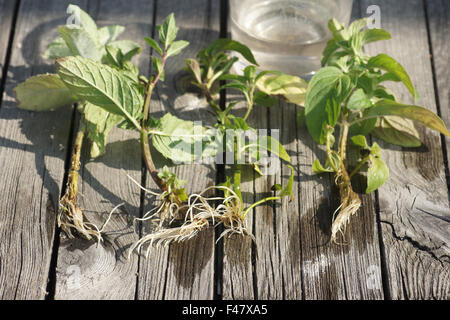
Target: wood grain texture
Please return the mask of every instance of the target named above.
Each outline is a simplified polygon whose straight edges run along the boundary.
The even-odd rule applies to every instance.
[[[222,278],[222,299],[226,300],[255,299],[254,267],[255,268],[253,257],[256,253],[254,243],[250,237],[243,237],[239,235],[231,235],[223,238],[223,255]],[[244,165],[242,168],[242,173],[241,190],[245,208],[256,202],[256,197],[254,189],[254,184],[255,173],[251,167]],[[246,109],[245,104],[241,101],[245,99],[242,94],[236,94],[237,91],[227,90],[226,98],[228,104],[239,99],[239,104],[234,107],[233,113],[241,117],[244,116]],[[257,128],[259,124],[259,120],[263,117],[267,120],[266,111],[260,108],[255,108],[248,120],[248,124],[253,127]],[[248,231],[253,234],[254,216],[254,211],[247,215],[246,222]],[[225,172],[228,177],[232,177],[233,172],[231,166],[226,166]]]
[[[279,201],[256,208],[254,214],[254,233],[256,240],[256,252],[255,273],[258,299],[302,299],[302,281],[300,247],[300,216],[298,208],[299,203],[298,192],[299,188],[298,171],[298,159],[297,148],[295,106],[286,104],[280,101],[278,105],[268,110],[263,107],[259,107],[265,114],[260,111],[258,128],[270,128],[270,135],[280,141],[291,158],[291,163],[295,170],[293,187],[294,199],[291,203],[287,197]],[[271,164],[273,172],[271,175],[259,177],[255,181],[255,191],[257,200],[272,194],[271,188],[276,183],[286,186],[291,173],[290,168],[284,163],[279,163],[275,161]]]
[[[0,0],[0,29],[2,31],[0,35],[0,84],[2,81],[2,77],[4,68],[6,61],[5,61],[7,53],[9,43],[10,33],[12,32],[14,11],[16,5],[16,1],[6,0]]]
[[[448,299],[450,295],[449,251],[450,235],[450,214],[441,140],[438,133],[420,128],[423,146],[417,149],[403,149],[377,141],[383,149],[382,156],[390,168],[391,177],[379,190],[379,201],[383,246],[387,269],[388,291],[392,299]],[[362,7],[375,4],[381,7],[381,25],[392,34],[393,40],[376,43],[369,46],[367,51],[371,54],[385,52],[401,62],[410,75],[420,94],[418,104],[436,112],[435,96],[423,1],[362,1]],[[405,103],[413,103],[412,99],[400,84],[393,84],[391,87]]]
[[[168,0],[170,1],[159,1],[157,7],[157,25],[162,23],[166,16],[174,12],[177,25],[180,29],[177,38],[189,41],[190,45],[179,55],[169,59],[166,66],[166,78],[164,83],[159,83],[155,90],[150,110],[152,116],[159,117],[168,112],[187,120],[203,121],[203,124],[212,124],[216,121],[207,104],[197,93],[187,92],[186,72],[183,71],[185,59],[195,56],[199,50],[204,48],[219,37],[219,2],[202,0],[188,1]],[[214,294],[214,230],[209,228],[190,241],[161,248],[151,248],[148,259],[142,257],[140,261],[137,299],[212,299]],[[197,164],[179,165],[171,169],[180,179],[187,180],[187,193],[198,192],[215,184],[216,174],[215,165]],[[156,205],[154,197],[148,197],[144,210],[145,213]],[[148,188],[156,188],[151,179],[147,175]],[[143,230],[144,234],[152,228],[145,224]]]
[[[439,111],[441,116],[448,127],[450,126],[450,86],[448,85],[450,82],[450,71],[448,67],[448,64],[450,60],[450,43],[449,39],[450,29],[450,2],[443,0],[426,0],[425,2],[427,10],[427,14],[429,31],[429,35],[431,43],[432,55],[434,70],[435,83],[437,92],[437,98],[439,102]],[[448,161],[448,157],[450,150],[450,139],[445,137],[444,137],[447,159],[447,167],[450,172],[450,165]],[[449,183],[450,177],[447,175],[447,186]]]
[[[80,204],[89,220],[101,227],[110,211],[117,205],[124,203],[113,216],[106,228],[105,243],[99,246],[94,242],[78,238],[69,239],[62,233],[58,255],[55,299],[134,299],[136,288],[136,277],[138,265],[138,257],[134,255],[127,261],[128,248],[139,238],[132,226],[132,219],[139,216],[140,206],[140,190],[125,174],[131,175],[137,181],[141,181],[141,154],[138,133],[115,128],[111,132],[105,154],[94,160],[89,160],[87,139],[85,152],[83,155],[79,198]],[[142,39],[152,33],[153,2],[144,0],[129,2],[116,0],[107,2],[101,1],[90,1],[84,9],[88,10],[99,26],[114,24],[124,25],[126,29],[119,39],[131,39],[138,42],[144,50],[134,61],[144,75],[149,72],[149,48]]]
[[[12,89],[20,82],[35,74],[52,71],[51,62],[43,60],[39,55],[44,51],[45,45],[53,36],[51,31],[58,25],[63,24],[67,2],[53,0],[39,1],[23,0],[20,6],[6,84],[0,114],[0,175],[2,183],[0,187],[0,299],[43,299],[45,295],[55,228],[55,216],[64,173],[64,161],[67,148],[72,109],[68,107],[60,109],[56,112],[36,113],[18,110]],[[83,0],[74,3],[85,4]]]
[[[246,268],[234,279],[245,282],[234,284],[229,297],[269,299],[382,299],[381,264],[373,197],[363,197],[364,207],[359,214],[352,222],[352,227],[348,229],[349,245],[339,246],[329,243],[331,220],[334,211],[338,204],[334,196],[336,192],[332,178],[328,176],[315,176],[310,168],[315,158],[323,155],[323,151],[316,147],[305,128],[297,128],[296,119],[297,107],[281,102],[269,111],[264,108],[255,109],[251,118],[256,128],[271,128],[273,136],[275,129],[279,130],[279,139],[291,157],[291,162],[295,169],[295,176],[293,190],[296,198],[290,203],[286,197],[279,203],[259,207],[254,210],[253,219],[253,231],[256,238],[256,259],[253,263],[253,278],[249,276]],[[253,190],[256,200],[271,194],[271,186],[275,183],[287,184],[291,169],[283,162],[275,175],[257,178],[254,182]],[[226,297],[226,281],[233,283],[233,273],[228,272],[224,261],[224,297]],[[225,252],[242,252],[239,248],[225,242]],[[355,18],[359,18],[359,5],[355,3]],[[244,261],[251,261],[250,252],[244,256]],[[242,290],[237,293],[235,288],[247,288],[246,292]],[[254,294],[248,290],[255,286]]]

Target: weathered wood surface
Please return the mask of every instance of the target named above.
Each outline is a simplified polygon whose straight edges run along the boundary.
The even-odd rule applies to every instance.
[[[5,69],[6,57],[8,49],[9,41],[10,36],[12,31],[13,23],[14,12],[16,4],[16,1],[6,0],[0,0],[0,30],[2,30],[0,37],[0,83],[3,83],[2,79],[3,71]]]
[[[440,135],[430,130],[421,129],[423,145],[420,149],[407,149],[396,147],[377,141],[384,150],[382,154],[390,169],[391,177],[383,187],[379,189],[379,202],[383,248],[387,275],[387,290],[391,299],[450,299],[450,264],[449,260],[450,226],[450,215],[447,185]],[[426,19],[422,1],[362,1],[362,8],[375,4],[381,7],[381,25],[392,34],[393,40],[376,43],[368,47],[368,53],[386,52],[401,62],[410,75],[420,94],[419,104],[436,112],[435,94],[427,33]],[[413,103],[412,98],[400,84],[396,84],[391,87],[402,94],[398,96],[406,103]]]
[[[297,129],[296,120],[296,107],[285,103],[279,103],[278,110],[256,107],[250,121],[256,128],[270,128],[272,135],[278,130],[280,140],[289,154],[295,170],[294,187],[295,199],[290,203],[286,197],[281,203],[254,208],[253,220],[248,219],[256,239],[253,253],[250,243],[238,239],[226,240],[224,246],[223,298],[230,299],[376,299],[383,299],[380,251],[377,230],[374,197],[363,196],[363,208],[347,231],[347,244],[343,246],[331,244],[329,240],[332,215],[339,202],[332,196],[336,193],[332,176],[315,176],[310,167],[315,158],[323,156],[323,150],[317,148],[305,128]],[[274,175],[258,177],[254,181],[246,182],[242,187],[244,191],[255,195],[251,201],[258,200],[270,194],[273,183],[287,184],[291,169],[286,164],[282,164]],[[359,18],[359,7],[356,1],[354,18]]]
[[[450,59],[450,43],[449,39],[450,29],[450,2],[443,0],[426,0],[427,15],[429,28],[429,38],[431,45],[432,60],[434,69],[433,69],[435,84],[435,90],[437,91],[436,100],[440,114],[446,124],[450,124],[450,69],[448,66]],[[446,160],[447,169],[450,170],[448,156],[450,149],[450,139],[444,138],[446,149]],[[449,185],[449,173],[447,170],[447,185]]]
[[[161,116],[169,111],[182,119],[198,121],[211,125],[215,119],[212,115],[206,102],[199,98],[198,93],[190,93],[185,91],[186,85],[184,67],[184,60],[195,56],[197,52],[219,37],[219,2],[206,0],[184,1],[169,0],[157,2],[156,25],[161,24],[166,16],[174,12],[177,24],[180,28],[177,38],[189,41],[190,45],[179,55],[169,59],[166,66],[166,78],[164,83],[158,85],[154,93],[150,109],[152,116]],[[214,295],[214,230],[209,228],[193,239],[181,244],[173,244],[168,247],[150,249],[149,258],[140,258],[137,299],[212,299]],[[215,184],[216,174],[215,165],[196,164],[194,165],[180,165],[173,169],[179,178],[187,181],[187,193],[200,192],[206,188]],[[151,210],[157,204],[153,196],[148,196],[144,208],[144,212]],[[151,177],[147,175],[147,187],[157,191]],[[150,228],[149,224],[144,224],[143,233],[149,232]]]
[[[55,27],[65,23],[67,3],[73,2],[85,9],[102,25],[121,24],[128,28],[122,38],[140,41],[144,49],[137,61],[142,73],[148,74],[150,69],[149,50],[142,39],[155,33],[155,24],[160,24],[170,12],[174,12],[179,28],[179,38],[192,43],[182,54],[168,61],[165,82],[159,84],[153,95],[151,111],[155,117],[171,112],[182,118],[214,123],[206,104],[195,91],[188,92],[183,70],[184,60],[219,37],[221,2],[214,0],[177,1],[113,0],[41,1],[21,0],[6,82],[0,109],[0,196],[0,299],[44,299],[47,288],[55,288],[54,299],[212,299],[216,296],[226,299],[450,299],[450,226],[448,160],[450,141],[429,130],[421,129],[424,146],[418,149],[402,149],[376,141],[384,148],[383,155],[391,171],[391,177],[375,196],[362,196],[363,206],[347,228],[345,245],[339,246],[329,242],[331,219],[338,202],[332,176],[315,176],[310,167],[315,158],[323,159],[323,150],[315,145],[304,127],[299,129],[295,124],[296,106],[280,102],[278,111],[255,107],[250,122],[254,127],[280,129],[280,140],[290,155],[295,170],[294,188],[295,200],[255,208],[247,220],[249,230],[255,235],[256,241],[236,237],[226,238],[216,245],[214,231],[210,228],[188,243],[150,249],[149,259],[134,253],[129,262],[125,258],[130,245],[150,229],[146,222],[141,229],[134,229],[130,221],[157,205],[153,196],[148,195],[141,201],[141,192],[126,176],[126,172],[152,189],[156,188],[147,173],[142,177],[140,148],[133,133],[118,129],[112,132],[106,154],[97,160],[83,162],[80,203],[91,220],[101,225],[112,207],[124,202],[107,227],[106,242],[98,247],[95,243],[78,239],[72,240],[55,233],[55,217],[64,175],[64,161],[70,148],[69,133],[74,109],[65,107],[66,112],[33,113],[17,110],[12,88],[33,74],[53,71],[51,63],[39,57],[45,47],[56,34]],[[439,113],[450,126],[449,80],[449,2],[442,0],[409,1],[364,0],[354,2],[353,19],[364,16],[369,5],[380,5],[382,27],[392,33],[393,40],[370,45],[367,51],[371,54],[386,52],[399,60],[410,74],[420,93],[419,104]],[[257,177],[248,170],[241,188],[247,205],[271,193],[270,188],[274,183],[286,183],[291,170],[283,163],[275,176]],[[203,164],[171,167],[183,179],[188,180],[188,192],[197,192],[215,183],[218,171],[216,166]],[[15,2],[0,0],[0,76],[5,61]],[[404,102],[413,102],[402,85],[391,85]],[[228,101],[236,97],[227,92]]]
[[[141,182],[141,152],[137,133],[115,128],[110,134],[105,154],[94,160],[89,160],[88,152],[83,153],[79,202],[89,220],[101,227],[112,209],[119,204],[124,203],[113,215],[105,230],[105,242],[99,247],[96,242],[77,238],[69,240],[62,232],[58,255],[55,299],[135,299],[136,277],[138,265],[138,258],[135,254],[127,261],[128,249],[138,238],[132,224],[132,219],[140,215],[140,190],[126,175],[128,175]],[[88,11],[100,26],[115,24],[124,25],[126,29],[119,39],[132,39],[138,42],[144,50],[135,61],[143,74],[149,74],[149,48],[142,39],[152,33],[153,2],[144,0],[134,1],[132,7],[126,1],[90,1],[83,9]]]
[[[325,175],[315,175],[312,170],[313,159],[319,158],[322,162],[325,157],[324,149],[317,146],[305,128],[299,128],[297,134],[297,153],[299,166],[300,182],[298,194],[299,198],[301,258],[304,293],[304,299],[383,299],[383,290],[381,278],[381,262],[377,229],[374,197],[361,194],[362,206],[358,213],[352,217],[351,222],[348,226],[344,238],[339,239],[342,245],[333,244],[330,240],[332,216],[340,202],[339,193],[334,183],[334,177]],[[285,119],[291,119],[295,117],[294,109],[283,109]],[[355,0],[352,19],[357,19],[362,17],[357,13],[359,2]],[[360,191],[360,181],[355,180],[354,185],[356,192]],[[290,124],[293,128],[296,124],[292,119]]]
[[[45,297],[55,228],[56,211],[64,173],[64,162],[69,133],[72,109],[68,107],[55,112],[35,113],[19,110],[14,99],[13,87],[34,74],[52,71],[51,62],[43,60],[40,55],[45,49],[44,45],[53,37],[50,31],[55,29],[57,25],[63,24],[67,3],[54,0],[39,1],[23,0],[20,5],[12,51],[0,113],[0,178],[2,182],[0,188],[0,299],[41,299]]]

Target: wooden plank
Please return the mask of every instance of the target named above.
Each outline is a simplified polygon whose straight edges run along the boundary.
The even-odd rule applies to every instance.
[[[205,101],[199,99],[197,94],[184,92],[183,83],[183,77],[184,59],[195,56],[199,50],[204,48],[219,37],[219,2],[203,0],[183,1],[168,0],[159,2],[157,6],[157,24],[161,24],[164,19],[169,13],[174,12],[177,24],[180,28],[177,38],[189,41],[191,45],[179,55],[168,60],[166,68],[166,78],[164,83],[157,85],[150,110],[153,115],[159,117],[165,113],[170,112],[183,119],[200,121],[212,125],[215,121],[215,117],[211,114]],[[214,294],[214,230],[210,228],[200,233],[196,238],[181,244],[172,244],[168,247],[158,248],[151,248],[148,259],[141,258],[139,270],[137,299],[212,299]],[[181,178],[188,181],[186,188],[188,193],[201,191],[207,187],[215,184],[216,172],[214,165],[199,164],[181,165],[171,169]],[[156,203],[154,197],[150,197],[144,208],[144,213],[154,207]],[[156,188],[152,181],[148,181],[148,188]],[[152,179],[147,175],[147,181]],[[148,231],[147,227],[142,230]]]
[[[259,119],[259,128],[270,128],[270,134],[282,143],[291,158],[291,163],[294,168],[296,177],[293,185],[294,199],[291,203],[287,197],[271,205],[267,205],[256,208],[254,214],[254,233],[256,240],[256,260],[255,264],[256,294],[258,299],[302,299],[302,284],[300,248],[300,220],[298,191],[300,187],[297,176],[298,164],[297,144],[296,135],[297,129],[295,113],[296,107],[280,101],[278,105],[268,110],[263,107],[256,115]],[[286,186],[291,172],[285,163],[275,165],[276,171],[271,175],[259,177],[255,181],[256,201],[271,194],[271,187],[276,183]]]
[[[53,112],[37,113],[22,111],[17,108],[12,90],[20,82],[35,74],[53,71],[51,62],[43,60],[39,55],[53,36],[52,31],[58,25],[63,24],[67,3],[54,0],[38,1],[25,0],[21,2],[3,100],[0,113],[0,177],[3,182],[0,187],[0,299],[41,299],[45,298],[55,227],[55,220],[58,200],[64,173],[64,162],[72,112],[70,107]],[[74,3],[85,4],[83,0]]]
[[[381,282],[380,260],[373,198],[363,197],[364,207],[347,230],[347,245],[339,246],[329,242],[330,229],[332,214],[337,206],[333,181],[331,177],[314,175],[311,166],[315,158],[323,156],[323,151],[315,145],[305,128],[296,129],[296,107],[282,103],[279,111],[270,111],[270,128],[280,128],[281,141],[291,156],[293,166],[298,170],[294,184],[295,200],[291,204],[284,198],[281,205],[277,205],[273,208],[263,207],[255,211],[255,233],[258,251],[256,265],[258,299],[379,299],[383,297]],[[286,184],[290,171],[284,163],[274,181],[266,181],[263,186],[255,182],[256,192],[268,192],[275,181]]]
[[[435,86],[435,90],[437,90],[437,98],[439,102],[439,110],[440,114],[447,126],[450,126],[450,88],[448,84],[450,80],[450,71],[447,66],[450,59],[450,43],[448,40],[450,32],[450,2],[443,0],[429,0],[424,3],[427,5],[427,15],[429,27],[433,63],[434,67]],[[448,157],[450,150],[450,139],[444,137],[447,159],[447,168],[450,172],[450,165],[448,161]],[[449,176],[447,171],[447,185],[449,185]]]
[[[383,252],[386,262],[389,295],[393,299],[448,299],[450,295],[449,253],[450,233],[448,196],[440,135],[433,131],[420,128],[423,144],[420,149],[403,149],[377,141],[384,150],[381,155],[390,168],[391,177],[379,191],[379,205],[382,230]],[[412,1],[389,1],[381,0],[375,1],[363,0],[362,9],[370,5],[378,5],[381,9],[381,25],[392,34],[393,40],[380,42],[371,45],[367,51],[371,54],[385,52],[400,61],[410,75],[420,94],[419,104],[436,112],[435,97],[423,2],[418,0]],[[400,84],[392,84],[391,88],[400,93],[399,97],[406,103],[413,103],[412,98]]]
[[[65,235],[61,235],[61,243],[59,247],[55,299],[134,299],[136,288],[136,276],[138,265],[138,258],[135,254],[127,261],[127,250],[138,238],[130,222],[133,217],[138,217],[140,208],[140,189],[126,177],[127,173],[139,182],[141,178],[141,154],[138,133],[114,128],[110,135],[106,153],[94,161],[87,161],[88,153],[83,155],[80,189],[82,196],[79,197],[80,205],[90,220],[101,226],[112,209],[121,203],[126,203],[119,210],[120,214],[114,214],[106,229],[106,243],[98,247],[96,243],[80,239],[67,239]],[[119,39],[131,39],[141,44],[143,51],[135,61],[143,74],[147,74],[149,69],[149,48],[142,39],[152,33],[153,2],[144,0],[132,1],[115,0],[106,2],[102,1],[90,1],[88,7],[90,13],[100,26],[114,24],[124,25],[126,29]]]
[[[2,31],[0,35],[0,83],[2,83],[2,79],[4,67],[6,62],[6,57],[9,43],[10,33],[12,29],[13,20],[14,12],[16,5],[16,1],[4,0],[0,0],[0,29]]]
[[[256,119],[256,127],[263,128],[279,129],[280,140],[291,157],[292,164],[296,171],[293,188],[296,199],[290,203],[285,198],[281,203],[273,206],[261,206],[254,210],[254,234],[256,238],[256,259],[252,278],[246,268],[235,278],[245,282],[234,286],[226,297],[225,282],[234,283],[231,272],[226,272],[226,265],[224,261],[224,297],[234,298],[281,299],[328,299],[332,298],[365,299],[381,299],[383,295],[382,290],[380,260],[375,216],[374,201],[373,197],[363,197],[364,206],[359,215],[352,220],[353,227],[347,229],[352,241],[347,246],[338,246],[328,243],[333,209],[338,205],[333,197],[336,191],[331,177],[315,176],[311,169],[312,162],[318,156],[323,155],[321,149],[316,147],[305,128],[297,128],[295,106],[280,102],[278,106],[279,110],[270,109],[268,115],[266,109],[255,109],[252,119]],[[291,170],[283,163],[275,176],[255,179],[253,191],[257,200],[269,194],[271,186],[275,183],[286,184]],[[225,249],[229,252],[237,251],[236,246],[225,242]],[[243,259],[248,265],[252,255],[247,251]],[[359,7],[356,1],[355,6],[355,18],[359,18]],[[236,292],[236,287],[248,289]],[[255,293],[247,291],[255,286]]]
[[[250,237],[243,237],[240,235],[231,235],[223,238],[223,254],[222,281],[222,299],[227,300],[232,300],[255,299],[254,266],[252,259],[256,252],[253,241]],[[242,173],[241,190],[245,208],[257,201],[254,190],[254,183],[255,175],[251,166],[242,166]],[[255,108],[248,120],[248,124],[253,127],[257,128],[262,117],[266,118],[267,109]],[[227,90],[226,98],[227,100],[227,105],[233,101],[246,99],[240,94],[236,94],[236,91]],[[252,212],[247,215],[246,222],[248,231],[253,234],[254,212]],[[246,111],[243,103],[240,103],[234,107],[233,114],[243,117]],[[230,166],[226,166],[226,176],[232,176],[233,172]]]

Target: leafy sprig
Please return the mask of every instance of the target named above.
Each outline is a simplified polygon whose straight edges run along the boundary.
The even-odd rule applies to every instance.
[[[291,166],[291,175],[288,183],[284,188],[277,184],[272,189],[279,194],[263,199],[245,208],[241,192],[242,158],[251,159],[250,163],[257,173],[261,173],[260,165],[262,158],[262,153],[267,152],[285,161],[290,162],[290,157],[280,143],[272,137],[262,135],[253,141],[247,141],[243,135],[237,135],[230,139],[226,139],[227,130],[237,131],[256,132],[254,128],[250,127],[247,121],[255,105],[270,107],[274,106],[277,101],[274,96],[279,95],[286,97],[290,93],[286,89],[295,77],[281,74],[280,72],[268,71],[258,72],[256,62],[250,50],[244,45],[229,39],[219,39],[197,54],[197,59],[186,59],[186,66],[193,76],[193,83],[201,89],[209,104],[216,114],[218,121],[217,128],[229,143],[225,145],[226,151],[233,153],[234,163],[232,167],[232,175],[223,183],[218,186],[223,188],[225,199],[232,197],[234,201],[225,204],[239,225],[245,226],[245,218],[253,208],[269,201],[275,201],[287,196],[292,200],[292,183],[295,169]],[[233,89],[239,91],[245,98],[246,113],[242,118],[230,113],[239,101],[229,101],[222,111],[215,98],[219,92],[227,89]],[[238,61],[238,57],[228,55],[229,51],[243,56],[250,64],[243,70],[242,74],[236,74],[231,72],[233,65]],[[233,228],[235,232],[246,233],[245,228]],[[222,81],[227,83],[220,85],[215,84]],[[300,87],[303,91],[306,86]],[[296,81],[303,84],[302,80]]]
[[[361,204],[360,197],[353,191],[350,178],[362,170],[367,169],[367,184],[366,193],[370,193],[382,186],[389,176],[389,170],[381,157],[381,149],[377,143],[368,144],[365,136],[371,133],[387,142],[405,147],[420,146],[420,138],[414,122],[435,130],[450,137],[449,132],[441,118],[422,106],[402,104],[388,88],[384,86],[384,82],[389,81],[402,82],[417,102],[418,93],[405,69],[393,58],[385,54],[380,54],[372,57],[365,54],[363,50],[364,45],[371,42],[391,39],[390,33],[381,29],[363,29],[366,25],[366,19],[356,20],[347,29],[334,19],[329,21],[329,28],[333,36],[324,49],[321,68],[314,76],[309,84],[304,103],[305,109],[305,121],[309,132],[317,143],[325,144],[327,157],[323,166],[317,158],[313,164],[314,173],[334,172],[341,197],[341,203],[332,225],[332,240],[337,241],[337,233],[343,231],[351,216],[357,212]],[[349,174],[346,158],[348,138],[361,150],[362,157]],[[339,133],[337,138],[334,133]]]

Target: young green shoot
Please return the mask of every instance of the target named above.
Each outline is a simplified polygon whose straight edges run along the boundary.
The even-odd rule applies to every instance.
[[[352,189],[351,178],[360,172],[367,170],[367,184],[366,193],[370,193],[382,186],[389,176],[389,170],[381,157],[381,149],[375,141],[370,147],[365,136],[371,134],[387,142],[406,147],[420,146],[420,137],[414,126],[414,121],[450,137],[450,134],[442,120],[432,112],[420,106],[402,104],[389,89],[384,86],[384,82],[389,81],[402,82],[417,101],[418,95],[407,72],[396,60],[385,54],[370,57],[363,52],[363,46],[371,42],[391,39],[390,33],[381,29],[363,29],[368,22],[364,19],[353,22],[348,29],[335,20],[329,21],[329,28],[333,36],[324,49],[322,63],[323,67],[314,75],[309,84],[304,104],[305,108],[304,119],[308,130],[316,142],[326,146],[326,158],[323,166],[317,158],[312,165],[315,173],[333,173],[340,195],[341,203],[335,212],[331,230],[331,241],[336,242],[339,233],[343,234],[352,215],[356,214],[361,205],[361,199]],[[361,158],[352,169],[347,160],[348,140],[361,151]]]

